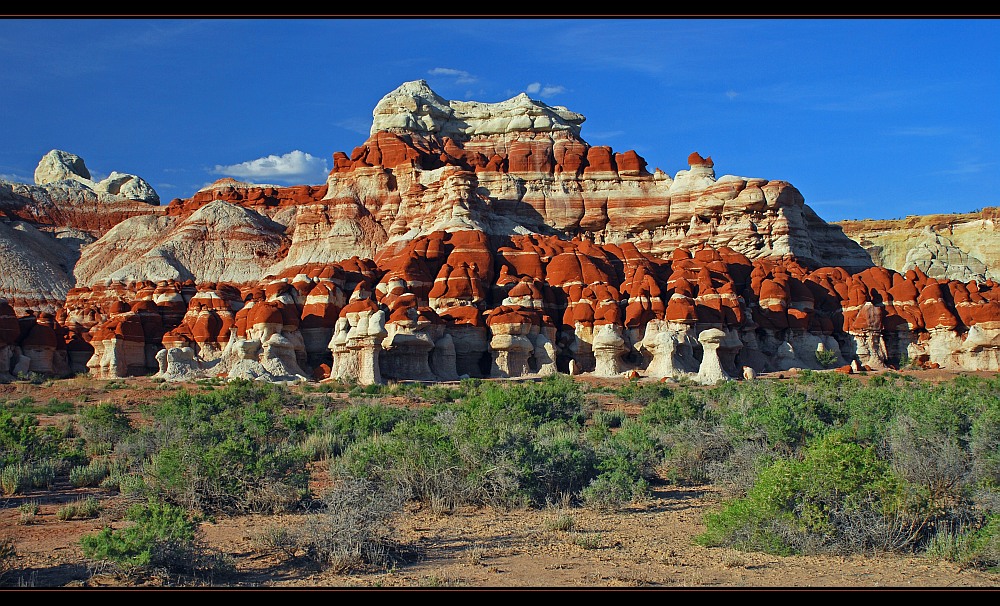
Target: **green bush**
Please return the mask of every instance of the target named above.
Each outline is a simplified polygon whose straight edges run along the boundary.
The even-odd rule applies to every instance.
[[[838,362],[838,356],[834,351],[827,349],[823,349],[815,351],[815,358],[820,367],[826,369],[831,368]]]
[[[5,495],[10,495],[21,493],[30,488],[41,489],[46,489],[50,488],[60,473],[64,473],[65,462],[48,459],[25,463],[17,463],[5,466],[0,471],[0,490]]]
[[[40,507],[37,501],[26,501],[19,505],[18,508],[20,515],[19,522],[24,525],[29,525],[34,524],[40,511]]]
[[[114,447],[133,431],[132,424],[128,416],[118,404],[107,402],[102,402],[94,405],[82,406],[79,415],[79,423],[80,433],[92,451],[110,453]]]
[[[89,496],[78,499],[73,502],[58,508],[56,518],[63,521],[78,518],[84,519],[97,517],[100,512],[101,508],[100,502],[94,496]]]
[[[531,489],[532,501],[539,504],[547,502],[559,502],[566,498],[573,500],[598,475],[598,456],[596,451],[584,438],[579,427],[565,422],[550,422],[538,428],[533,444],[532,465],[531,472],[524,480]]]
[[[1000,564],[1000,515],[995,514],[988,517],[985,522],[979,525],[961,525],[957,528],[945,528],[936,533],[931,539],[926,550],[928,556],[954,562],[964,566],[996,571]]]
[[[0,494],[7,496],[15,495],[24,491],[29,485],[27,467],[19,463],[4,465],[0,470]]]
[[[393,407],[377,401],[363,402],[355,401],[348,407],[322,419],[316,430],[335,436],[334,454],[338,454],[351,443],[358,440],[389,433],[397,423],[412,416],[409,410],[399,407]]]
[[[297,445],[295,435],[282,421],[282,403],[288,394],[287,389],[277,385],[243,380],[231,381],[224,389],[193,394],[185,392],[169,396],[153,410],[153,422],[145,431],[150,456],[145,471],[145,480],[150,489],[172,502],[210,512],[275,512],[292,508],[308,494],[308,458]]]
[[[109,474],[109,469],[108,465],[104,460],[96,459],[84,466],[77,466],[72,468],[69,473],[69,478],[72,485],[76,487],[93,487],[100,486]]]
[[[804,545],[811,541],[823,540],[835,544],[837,540],[836,514],[868,506],[874,501],[884,515],[892,514],[902,507],[902,481],[895,476],[889,464],[877,454],[874,448],[862,446],[835,432],[816,440],[805,450],[803,459],[780,459],[759,473],[753,487],[746,496],[729,501],[718,510],[705,515],[706,531],[698,537],[698,543],[709,546],[729,546],[784,555],[801,552]]]
[[[680,388],[671,392],[665,388],[658,390],[662,395],[649,401],[643,409],[639,416],[640,420],[653,425],[671,426],[688,419],[700,418],[705,402],[700,398],[700,393],[688,388]]]
[[[809,440],[842,425],[843,415],[833,407],[831,402],[813,397],[794,383],[782,383],[770,381],[748,381],[734,387],[723,386],[719,390],[734,392],[721,403],[719,413],[721,420],[734,442],[751,441],[762,441],[783,452],[795,453]]]
[[[595,449],[597,460],[596,468],[598,473],[592,482],[580,492],[582,497],[588,504],[603,507],[611,507],[623,505],[648,496],[649,482],[656,474],[656,470],[663,457],[663,448],[659,441],[653,434],[649,425],[643,422],[628,420],[616,432],[607,434],[605,438]]]
[[[423,418],[399,421],[388,434],[379,434],[351,443],[340,458],[331,461],[331,471],[335,475],[369,480],[384,485],[397,486],[410,493],[413,497],[429,503],[435,511],[448,511],[466,502],[464,477],[459,453],[443,427]]]
[[[461,504],[484,504],[509,508],[549,502],[581,489],[596,475],[596,458],[592,448],[581,438],[582,422],[586,418],[582,393],[572,379],[556,377],[515,386],[492,383],[463,383],[464,399],[455,403],[439,403],[401,420],[397,414],[389,417],[393,424],[387,433],[373,433],[361,439],[353,438],[340,457],[332,461],[333,472],[403,486],[414,496],[443,511]],[[357,423],[366,418],[386,419],[386,413],[359,408],[352,410],[348,428],[372,430],[371,423]]]
[[[579,384],[568,375],[552,374],[539,381],[530,383],[504,383],[492,382],[480,385],[478,389],[464,398],[463,403],[467,406],[489,406],[506,413],[511,421],[537,424],[552,420],[569,420],[582,424],[586,419],[583,393]]]
[[[122,529],[103,528],[99,533],[84,536],[80,542],[85,557],[92,560],[107,561],[131,567],[148,567],[163,566],[169,569],[185,568],[195,547],[197,524],[182,507],[151,499],[147,503],[134,505],[127,511],[126,518],[132,524]]]
[[[24,414],[16,415],[5,409],[0,409],[0,465],[8,465],[50,459],[59,458],[62,453],[61,449],[63,437],[60,431],[54,427],[40,427],[36,417],[30,414]]]

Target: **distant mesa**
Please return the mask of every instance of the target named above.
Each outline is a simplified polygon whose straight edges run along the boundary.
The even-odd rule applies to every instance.
[[[171,381],[205,377],[241,377],[283,382],[343,379],[367,384],[395,380],[455,380],[462,377],[535,377],[561,373],[717,382],[800,368],[853,372],[903,365],[1000,371],[1000,291],[995,280],[995,215],[914,225],[912,245],[891,234],[900,225],[831,225],[820,218],[791,183],[778,179],[717,175],[713,158],[694,152],[670,175],[632,150],[620,151],[582,139],[583,115],[520,95],[498,103],[445,100],[418,79],[389,92],[375,106],[370,136],[351,151],[335,151],[327,182],[287,187],[223,179],[165,205],[141,177],[116,173],[96,183],[81,157],[55,149],[40,160],[33,185],[0,182],[0,358],[0,378],[33,371],[59,377],[81,372],[104,378],[152,373]]]

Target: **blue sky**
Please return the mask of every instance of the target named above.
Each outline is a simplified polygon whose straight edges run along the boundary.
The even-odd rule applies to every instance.
[[[98,180],[114,171],[139,175],[154,187],[163,201],[187,197],[222,176],[283,185],[324,183],[334,151],[350,152],[367,138],[376,102],[405,81],[423,79],[444,99],[500,102],[523,92],[550,105],[560,105],[586,116],[581,135],[590,144],[634,151],[673,177],[693,150],[713,158],[717,174],[790,181],[819,215],[829,221],[967,211],[1000,203],[1000,19],[602,18],[530,19],[495,18],[119,19],[92,18],[0,18],[0,127],[0,178],[31,183],[34,169],[43,154],[55,148],[80,155]]]

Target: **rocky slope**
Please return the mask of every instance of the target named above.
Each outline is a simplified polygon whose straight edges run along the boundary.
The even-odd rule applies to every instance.
[[[848,237],[860,244],[871,256],[873,263],[902,273],[917,267],[932,277],[963,281],[996,279],[1000,266],[1000,208],[988,207],[976,212],[914,216],[893,220],[862,220],[842,221],[837,223]]]
[[[33,185],[0,181],[0,268],[0,294],[20,310],[35,309],[54,312],[65,302],[66,292],[75,285],[73,271],[82,247],[94,241],[123,220],[135,216],[143,216],[159,212],[159,197],[149,184],[138,176],[115,172],[100,182],[93,181],[83,159],[68,152],[53,150],[41,159],[35,171]]]
[[[788,181],[716,175],[713,160],[694,152],[672,177],[658,169],[651,173],[637,153],[590,145],[580,137],[584,116],[521,96],[495,104],[443,100],[420,80],[390,91],[375,107],[371,135],[350,154],[336,151],[326,184],[279,187],[223,179],[191,196],[160,207],[153,191],[136,177],[118,175],[94,184],[79,157],[55,150],[42,159],[33,186],[6,184],[0,194],[0,260],[9,271],[0,285],[9,302],[0,308],[0,372],[91,373],[105,378],[154,373],[172,380],[201,376],[239,376],[272,380],[341,379],[370,383],[391,380],[450,380],[465,376],[537,376],[557,372],[680,378],[706,383],[793,368],[878,369],[907,362],[951,368],[1000,370],[1000,290],[990,276],[937,240],[925,248],[951,268],[941,275],[933,262],[896,269],[878,266],[867,240],[860,244],[818,217]]]

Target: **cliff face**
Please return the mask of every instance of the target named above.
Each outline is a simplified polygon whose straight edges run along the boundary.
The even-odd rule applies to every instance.
[[[864,248],[875,264],[903,272],[917,267],[932,277],[965,281],[995,279],[1000,267],[1000,208],[988,207],[976,212],[914,216],[893,220],[858,220],[837,222],[845,234]]]
[[[788,181],[716,175],[713,159],[694,152],[673,176],[648,168],[637,153],[590,145],[580,137],[584,116],[521,96],[495,104],[443,100],[420,81],[404,83],[375,106],[371,135],[350,154],[337,152],[326,184],[280,187],[221,180],[189,197],[159,207],[155,192],[137,177],[122,175],[94,184],[79,157],[55,150],[40,162],[35,187],[7,183],[0,193],[0,264],[9,269],[0,283],[10,330],[0,329],[0,374],[34,371],[56,374],[83,372],[110,377],[154,372],[172,380],[201,376],[260,377],[272,380],[335,378],[361,381],[592,373],[606,377],[631,372],[659,378],[689,376],[704,383],[743,376],[743,366],[758,372],[828,366],[882,368],[905,361],[949,367],[1000,369],[1000,290],[987,273],[957,279],[934,275],[934,264],[903,269],[878,267],[867,249],[816,215]],[[949,261],[947,242],[926,248]]]
[[[617,153],[606,146],[591,146],[579,136],[584,117],[560,107],[548,107],[523,95],[497,104],[444,101],[420,81],[406,83],[381,100],[375,110],[371,137],[350,155],[334,154],[335,166],[328,182],[327,199],[340,208],[338,218],[350,220],[357,214],[355,231],[369,235],[373,226],[362,218],[371,216],[386,244],[444,227],[472,226],[498,236],[512,232],[511,221],[522,231],[583,237],[599,243],[633,243],[646,253],[663,256],[678,248],[690,249],[727,246],[751,258],[791,255],[812,266],[837,265],[855,271],[872,265],[870,258],[836,227],[827,224],[805,205],[802,195],[786,181],[730,176],[716,177],[713,160],[692,152],[687,167],[671,177],[659,169],[650,174],[645,161],[633,151]]]

